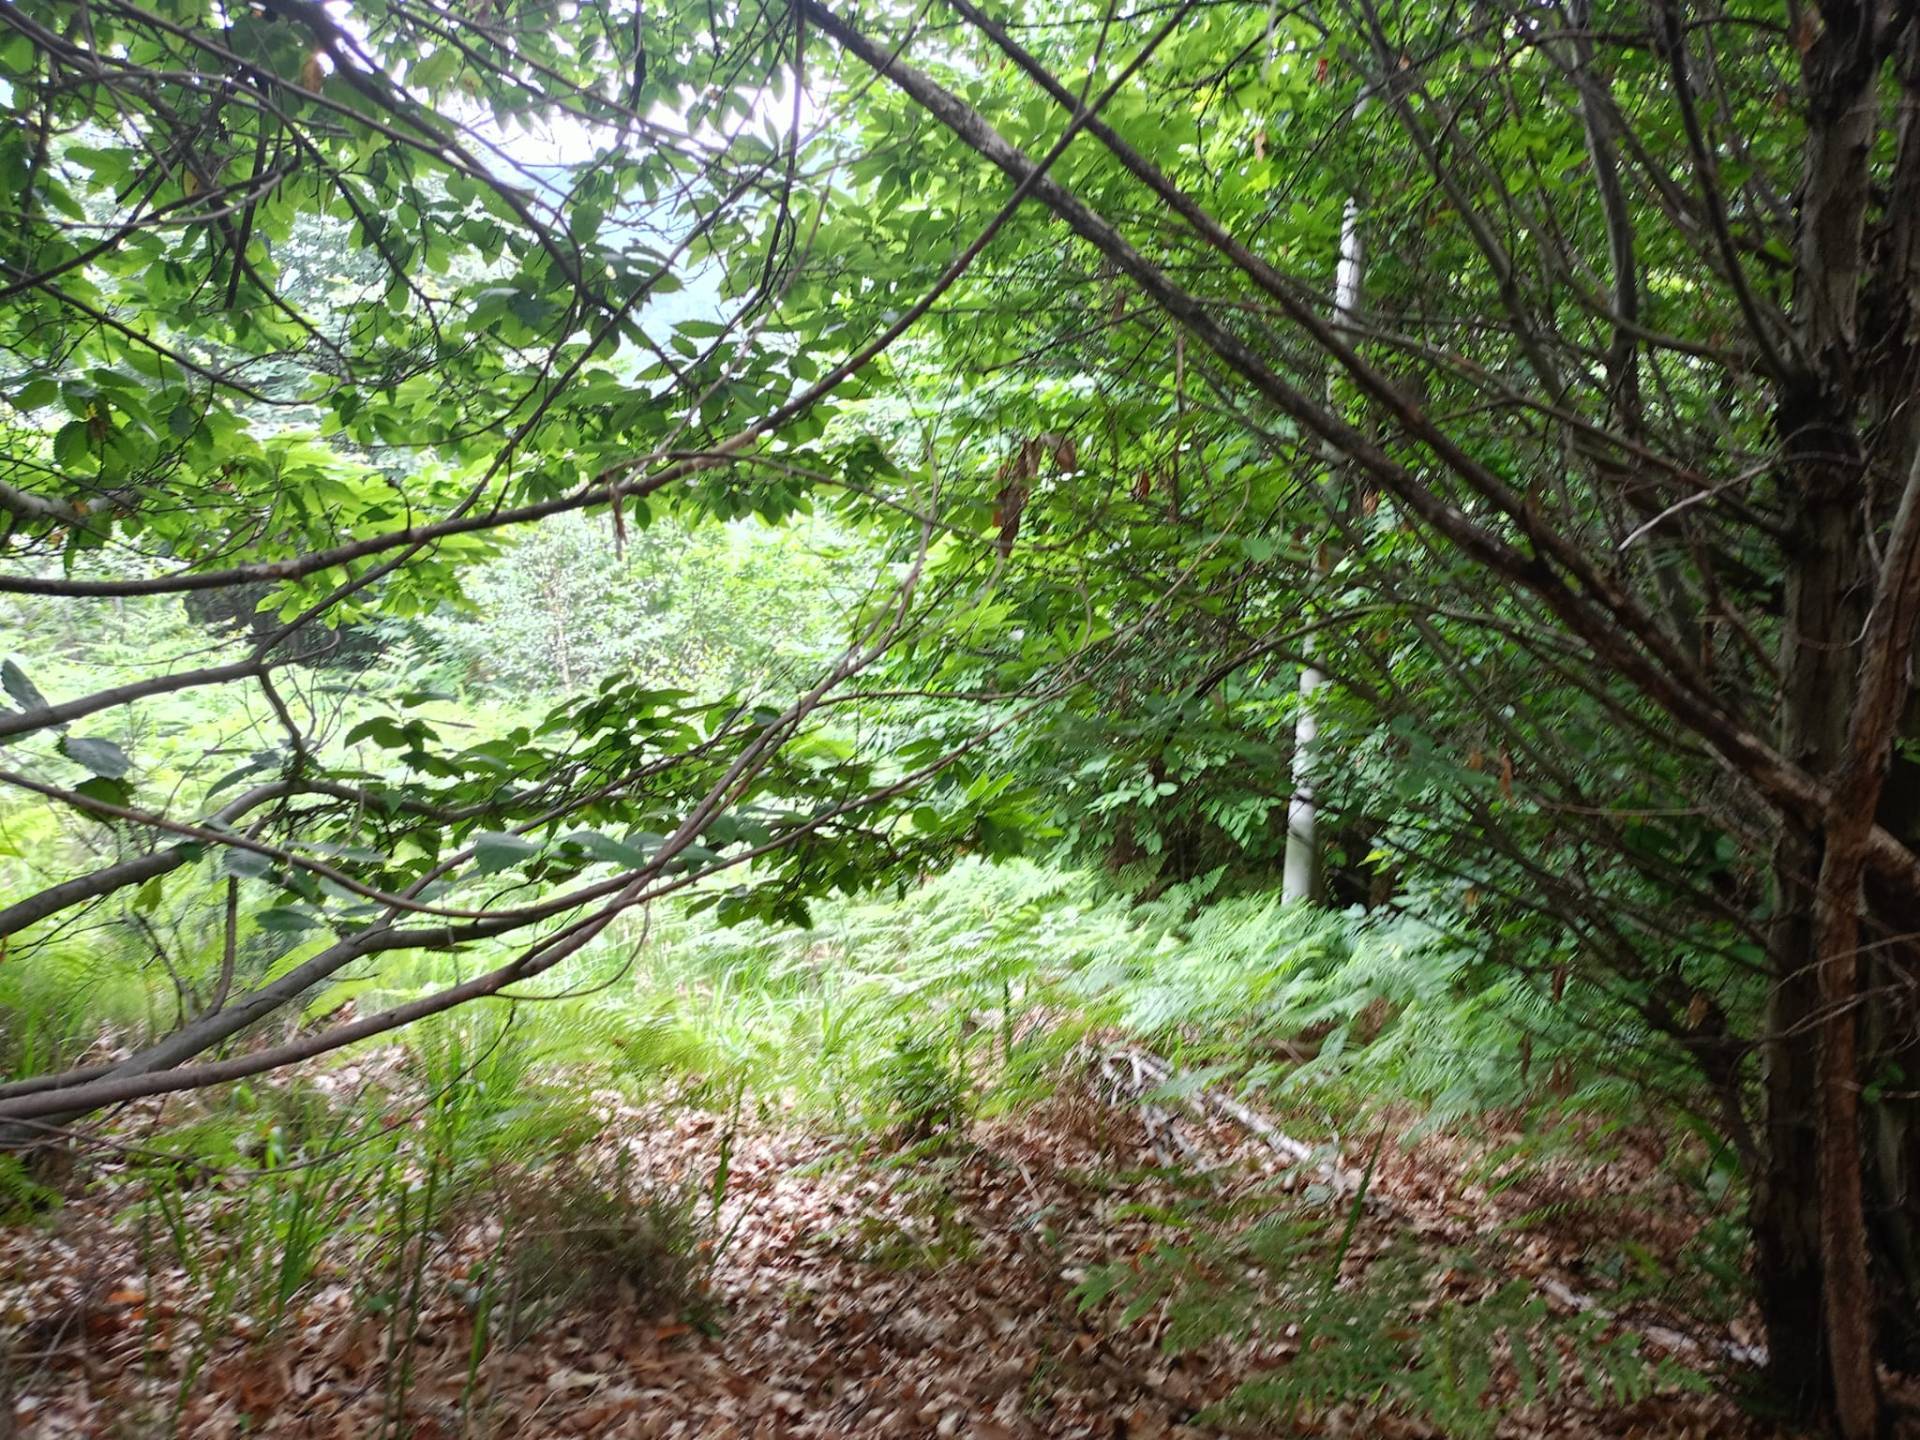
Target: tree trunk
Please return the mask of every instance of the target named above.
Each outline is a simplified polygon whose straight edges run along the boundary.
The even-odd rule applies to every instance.
[[[1829,1364],[1822,1320],[1824,1287],[1820,1257],[1819,1134],[1819,986],[1814,927],[1814,892],[1822,857],[1818,816],[1808,815],[1803,822],[1782,825],[1773,860],[1775,918],[1770,933],[1771,988],[1763,1050],[1766,1153],[1751,1204],[1757,1282],[1775,1389],[1795,1413],[1811,1414],[1830,1398]],[[1844,505],[1806,496],[1792,529],[1802,548],[1790,558],[1782,666],[1781,749],[1813,774],[1830,774],[1843,756],[1868,582],[1856,529],[1864,520]]]
[[[1911,937],[1920,935],[1920,910],[1868,885],[1869,948],[1863,960],[1866,967],[1861,1070],[1864,1079],[1866,1218],[1876,1267],[1874,1308],[1882,1360],[1897,1371],[1920,1373],[1920,1002],[1920,948]],[[1909,844],[1920,840],[1920,762],[1898,761],[1880,810],[1880,821]],[[1905,728],[1910,739],[1920,728],[1920,715]],[[1909,713],[1920,709],[1910,696]]]
[[[1801,61],[1807,124],[1793,300],[1793,348],[1777,353],[1775,423],[1785,459],[1779,477],[1788,518],[1779,723],[1780,749],[1809,773],[1834,783],[1857,766],[1850,730],[1861,695],[1862,644],[1874,589],[1874,478],[1860,433],[1862,391],[1859,325],[1871,188],[1870,155],[1877,124],[1877,6],[1833,5]],[[1796,1411],[1832,1413],[1849,1436],[1870,1432],[1877,1421],[1867,1295],[1867,1236],[1862,1233],[1862,1136],[1858,1113],[1858,877],[1839,855],[1853,882],[1820,884],[1834,814],[1785,815],[1774,854],[1774,920],[1770,937],[1771,988],[1763,1050],[1766,1150],[1751,1202],[1757,1283],[1776,1389]]]
[[[1292,794],[1289,801],[1282,884],[1283,898],[1288,901],[1321,899],[1323,870],[1312,777],[1318,730],[1313,695],[1325,682],[1326,676],[1316,665],[1308,664],[1302,667],[1299,683],[1299,712],[1296,720],[1292,764]],[[1361,301],[1364,274],[1359,199],[1351,196],[1344,207],[1336,269],[1333,318],[1357,317]],[[1350,118],[1357,122],[1365,107],[1364,97],[1355,107]]]
[[[1865,1175],[1867,1224],[1875,1262],[1874,1309],[1881,1358],[1895,1370],[1920,1373],[1920,1102],[1920,1015],[1916,1015],[1913,949],[1909,943],[1870,950],[1865,962],[1867,1003],[1862,1030],[1862,1074],[1867,1082]]]
[[[1282,894],[1286,901],[1310,901],[1319,897],[1320,855],[1317,827],[1317,811],[1311,779],[1317,739],[1317,720],[1314,708],[1314,693],[1326,682],[1324,673],[1311,664],[1302,667],[1299,682],[1299,710],[1296,718],[1292,762],[1292,791],[1287,808],[1287,831],[1283,865]]]
[[[1863,958],[1865,1006],[1861,1037],[1866,1139],[1866,1213],[1875,1259],[1875,1309],[1882,1358],[1895,1369],[1920,1373],[1920,943],[1920,906],[1902,905],[1869,889],[1870,949]],[[1876,264],[1863,295],[1862,346],[1868,356],[1866,430],[1875,437],[1876,475],[1908,474],[1920,452],[1920,410],[1913,398],[1920,383],[1920,28],[1908,22],[1895,47],[1893,62],[1898,94],[1894,161],[1871,254]],[[1920,845],[1920,762],[1896,756],[1879,808],[1881,822],[1911,846]],[[1920,741],[1920,701],[1909,688],[1902,734],[1908,742]]]
[[[1821,1408],[1828,1392],[1828,1366],[1821,1322],[1823,1288],[1819,1252],[1819,1196],[1809,1179],[1818,1172],[1816,1055],[1811,1027],[1817,1014],[1817,985],[1812,967],[1811,876],[1818,866],[1818,845],[1798,831],[1781,835],[1774,857],[1777,915],[1770,940],[1772,984],[1762,1053],[1765,1118],[1763,1167],[1752,1188],[1750,1207],[1757,1297],[1767,1340],[1771,1389],[1792,1414],[1809,1415]]]

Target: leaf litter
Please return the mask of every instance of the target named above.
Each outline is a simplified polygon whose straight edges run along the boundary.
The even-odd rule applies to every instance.
[[[687,1106],[609,1104],[601,1148],[647,1174],[709,1184],[722,1129],[728,1132],[726,1183],[696,1307],[665,1313],[617,1283],[543,1318],[529,1334],[487,1338],[475,1296],[476,1267],[500,1233],[496,1218],[468,1215],[420,1252],[418,1306],[404,1326],[369,1303],[354,1274],[322,1267],[276,1325],[243,1314],[208,1336],[187,1271],[145,1262],[112,1161],[102,1162],[45,1218],[0,1231],[0,1319],[7,1341],[0,1432],[25,1440],[146,1436],[448,1439],[497,1436],[731,1440],[853,1436],[1179,1440],[1226,1433],[1406,1438],[1439,1432],[1365,1394],[1274,1427],[1210,1411],[1247,1379],[1289,1362],[1296,1341],[1284,1316],[1257,1334],[1173,1350],[1164,1312],[1125,1317],[1082,1299],[1080,1285],[1096,1268],[1133,1263],[1166,1239],[1165,1217],[1200,1186],[1226,1201],[1286,1191],[1337,1208],[1343,1196],[1247,1119],[1118,1093],[1093,1070],[1040,1105],[898,1155],[770,1119],[747,1123]],[[1579,1192],[1543,1225],[1514,1224],[1541,1196],[1473,1174],[1491,1142],[1438,1134],[1408,1148],[1382,1146],[1342,1269],[1343,1283],[1363,1283],[1371,1255],[1409,1233],[1440,1246],[1507,1229],[1499,1261],[1508,1273],[1575,1300],[1593,1219],[1613,1195],[1661,1184],[1644,1154],[1567,1180]],[[1764,1437],[1781,1434],[1742,1414],[1726,1392],[1661,1389],[1630,1405],[1602,1405],[1576,1386],[1526,1407],[1505,1381],[1491,1392],[1500,1437]],[[1689,1239],[1689,1225],[1656,1206],[1640,1242],[1669,1254]],[[1350,1173],[1362,1156],[1322,1156],[1323,1173]],[[157,1105],[119,1122],[128,1134],[161,1118]],[[1680,1319],[1636,1320],[1657,1337],[1679,1334]],[[1474,1277],[1442,1272],[1438,1287],[1456,1284],[1470,1301]]]

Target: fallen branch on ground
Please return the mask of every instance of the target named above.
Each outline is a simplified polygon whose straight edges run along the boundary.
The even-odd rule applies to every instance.
[[[1213,1087],[1204,1086],[1179,1092],[1178,1098],[1200,1116],[1227,1119],[1295,1166],[1313,1165],[1314,1177],[1330,1189],[1334,1198],[1350,1198],[1365,1192],[1365,1204],[1374,1211],[1412,1225],[1419,1222],[1376,1184],[1367,1185],[1361,1173],[1341,1164],[1336,1150],[1317,1148],[1285,1133],[1263,1114]],[[1703,1340],[1660,1324],[1636,1321],[1551,1276],[1539,1276],[1535,1283],[1547,1298],[1579,1314],[1594,1314],[1605,1321],[1635,1331],[1650,1343],[1671,1353],[1707,1362],[1763,1366],[1768,1358],[1765,1348],[1728,1339]],[[1155,1091],[1166,1093],[1179,1075],[1169,1060],[1138,1047],[1126,1046],[1108,1049],[1101,1058],[1102,1072],[1112,1079],[1114,1063],[1125,1063],[1135,1077],[1152,1082],[1135,1090],[1135,1101],[1164,1115],[1165,1109],[1147,1097]]]

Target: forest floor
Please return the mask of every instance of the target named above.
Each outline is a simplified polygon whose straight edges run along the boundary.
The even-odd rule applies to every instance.
[[[435,1237],[409,1345],[390,1319],[357,1300],[351,1276],[325,1273],[270,1331],[240,1318],[216,1341],[197,1338],[185,1277],[144,1263],[112,1186],[87,1186],[42,1221],[0,1233],[0,1317],[13,1337],[0,1435],[19,1437],[410,1437],[755,1437],[934,1436],[995,1440],[1046,1436],[1152,1440],[1240,1433],[1201,1412],[1251,1375],[1289,1361],[1288,1331],[1170,1354],[1159,1307],[1123,1325],[1113,1306],[1082,1306],[1075,1287],[1090,1268],[1141,1255],[1155,1244],[1154,1216],[1192,1192],[1196,1173],[1216,1192],[1278,1183],[1286,1160],[1244,1125],[1196,1114],[1170,1123],[1085,1085],[1016,1116],[977,1122],[964,1138],[906,1164],[777,1124],[744,1125],[729,1137],[721,1238],[711,1257],[705,1324],[649,1312],[616,1284],[509,1344],[478,1347],[467,1275],[484,1247],[484,1227]],[[1617,1229],[1631,1212],[1638,1243],[1657,1253],[1684,1245],[1691,1224],[1656,1205],[1609,1206],[1606,1192],[1658,1188],[1658,1173],[1627,1149],[1615,1165],[1579,1177],[1584,1203],[1559,1203],[1536,1182],[1492,1193],[1466,1180],[1465,1144],[1431,1140],[1411,1149],[1380,1145],[1347,1263],[1409,1230],[1441,1247],[1496,1231],[1521,1212],[1551,1213],[1552,1223],[1514,1228],[1499,1250],[1501,1268],[1564,1295],[1578,1290],[1594,1227]],[[1660,1389],[1629,1405],[1598,1403],[1577,1384],[1529,1408],[1501,1381],[1492,1398],[1499,1436],[1762,1437],[1776,1433],[1744,1417],[1724,1393]],[[726,1118],[686,1107],[613,1108],[605,1139],[650,1175],[709,1174]],[[1436,1434],[1417,1419],[1346,1403],[1244,1433],[1390,1437]],[[1464,1291],[1483,1280],[1464,1274],[1444,1278]],[[1178,1166],[1155,1161],[1172,1144]]]

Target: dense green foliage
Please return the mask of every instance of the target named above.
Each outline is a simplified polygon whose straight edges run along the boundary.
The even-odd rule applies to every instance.
[[[984,1112],[1032,1102],[1107,1028],[1158,1048],[1199,1087],[1362,1112],[1391,1094],[1443,1125],[1475,1110],[1656,1130],[1698,1196],[1746,1200],[1754,1294],[1781,1397],[1865,1440],[1886,1417],[1876,1366],[1920,1369],[1920,768],[1907,725],[1920,594],[1920,20],[1909,5],[1832,3],[1774,18],[1693,5],[1180,4],[1167,8],[713,7],[670,0],[500,0],[468,15],[428,1],[17,0],[0,18],[0,377],[0,927],[0,1143],[25,1148],[121,1105],[237,1083],[274,1116],[209,1294],[248,1289],[280,1316],[356,1188],[451,1207],[513,1148],[507,1090],[671,1078],[707,1104],[789,1105],[846,1129],[937,1152]],[[414,1140],[384,1130],[340,1170],[286,1157],[363,1122],[263,1076],[392,1043],[435,1077]],[[1468,1431],[1486,1383],[1423,1351],[1387,1367],[1435,1382],[1413,1398],[1362,1365],[1269,1396],[1280,1411],[1359,1388]],[[578,1228],[635,1258],[684,1247],[700,1207],[658,1195],[637,1231],[624,1176],[570,1177]],[[1220,1240],[1285,1267],[1328,1238],[1291,1222]],[[1510,1320],[1432,1340],[1472,1354],[1540,1316],[1514,1294]],[[165,1181],[142,1202],[194,1249]]]

